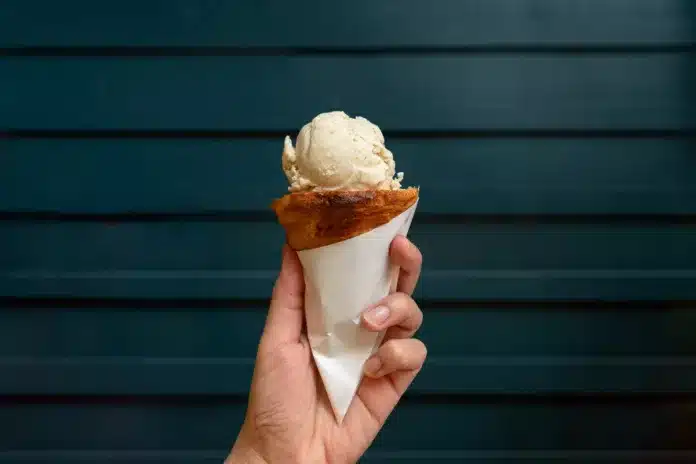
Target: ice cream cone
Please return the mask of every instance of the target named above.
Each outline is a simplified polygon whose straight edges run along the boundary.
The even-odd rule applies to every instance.
[[[395,290],[399,268],[389,264],[389,247],[395,236],[407,234],[418,202],[418,188],[407,189],[354,191],[313,191],[288,194],[273,203],[273,208],[286,231],[289,245],[297,251],[305,274],[305,309],[307,333],[314,359],[338,422],[342,422],[363,376],[363,365],[381,343],[383,333],[370,332],[360,327],[360,314],[370,305],[374,304]]]
[[[343,420],[362,380],[364,364],[380,345],[384,333],[370,332],[360,326],[360,316],[363,311],[395,290],[399,271],[398,267],[390,263],[389,248],[396,235],[407,235],[417,204],[420,191],[416,188],[401,188],[403,173],[397,172],[393,155],[386,147],[384,137],[379,127],[362,117],[352,118],[339,110],[318,115],[300,130],[295,148],[289,137],[285,137],[282,155],[282,167],[291,192],[273,202],[272,207],[285,230],[288,244],[297,252],[303,268],[305,284],[305,310],[307,335],[314,359],[338,422]]]
[[[353,238],[386,224],[413,206],[418,198],[418,189],[413,188],[390,190],[346,190],[314,191],[291,193],[273,202],[272,207],[286,232],[288,244],[297,251],[319,248]]]

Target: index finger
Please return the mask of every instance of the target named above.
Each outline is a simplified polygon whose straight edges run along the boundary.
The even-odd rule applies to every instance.
[[[391,262],[400,267],[399,276],[396,291],[411,295],[415,289],[420,275],[422,263],[422,255],[418,248],[404,236],[397,236],[392,242],[390,248],[390,254]]]

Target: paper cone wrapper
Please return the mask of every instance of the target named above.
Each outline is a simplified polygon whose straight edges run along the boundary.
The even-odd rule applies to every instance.
[[[306,287],[305,292],[305,308],[308,336],[314,359],[338,422],[341,423],[355,395],[362,378],[364,364],[380,345],[384,334],[367,331],[360,326],[360,316],[365,309],[394,291],[398,277],[398,268],[389,264],[389,246],[397,235],[407,235],[417,206],[417,200],[411,207],[388,222],[356,237],[317,248],[301,250],[298,254],[304,269]]]

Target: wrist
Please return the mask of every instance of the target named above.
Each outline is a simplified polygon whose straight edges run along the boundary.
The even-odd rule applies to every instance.
[[[253,449],[240,448],[234,447],[231,452],[223,464],[267,464]]]
[[[269,464],[253,446],[240,434],[224,464]]]

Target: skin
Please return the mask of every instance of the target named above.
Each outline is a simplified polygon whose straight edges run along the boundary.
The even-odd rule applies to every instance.
[[[236,442],[225,464],[325,464],[354,464],[371,444],[399,400],[420,370],[426,358],[426,345],[413,337],[423,321],[423,314],[411,297],[420,274],[422,259],[420,251],[406,238],[399,236],[391,243],[390,260],[401,268],[397,291],[364,312],[361,318],[361,326],[371,331],[387,330],[384,341],[376,354],[366,362],[364,379],[341,425],[337,423],[312,360],[310,345],[304,333],[304,278],[297,254],[285,245],[281,269],[275,285],[265,327],[260,341],[245,420]]]

